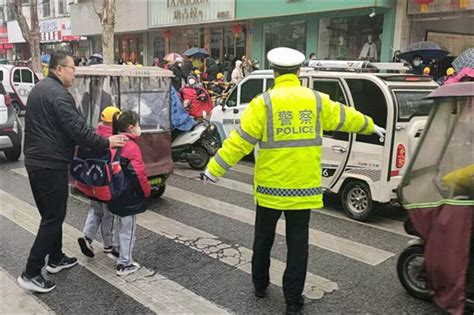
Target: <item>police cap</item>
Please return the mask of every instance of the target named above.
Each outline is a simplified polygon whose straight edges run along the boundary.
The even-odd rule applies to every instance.
[[[282,69],[291,70],[300,68],[305,60],[305,56],[300,52],[294,49],[289,48],[285,47],[279,47],[271,50],[267,53],[267,58],[270,63],[272,68],[277,69]]]

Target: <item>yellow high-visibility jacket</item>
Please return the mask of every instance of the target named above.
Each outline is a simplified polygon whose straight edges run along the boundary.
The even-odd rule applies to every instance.
[[[274,88],[254,98],[242,114],[240,127],[232,131],[212,160],[208,163],[208,172],[217,177],[223,176],[227,170],[252,151],[255,145],[260,144],[255,166],[254,187],[255,202],[261,206],[282,210],[301,210],[322,207],[321,170],[321,159],[323,130],[353,132],[368,134],[373,133],[374,124],[371,118],[351,108],[331,100],[328,95],[301,86],[297,76],[292,73],[276,77]]]

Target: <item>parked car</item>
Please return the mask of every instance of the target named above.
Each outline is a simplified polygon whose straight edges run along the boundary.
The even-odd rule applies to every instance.
[[[12,101],[12,105],[18,116],[23,113],[26,109],[27,98],[33,87],[39,80],[32,70],[27,67],[19,67],[11,65],[0,65],[0,81],[3,85],[6,91],[10,97]]]
[[[22,125],[13,107],[12,101],[5,89],[2,83],[0,83],[0,151],[3,151],[8,161],[17,161],[21,155],[22,149]]]
[[[430,77],[418,76],[402,72],[409,70],[402,64],[370,63],[366,61],[315,61],[312,68],[302,68],[299,75],[302,85],[327,94],[332,100],[352,107],[373,118],[375,123],[388,131],[384,139],[374,135],[361,135],[324,131],[322,165],[323,187],[325,191],[340,194],[344,210],[349,217],[358,220],[366,220],[373,211],[375,202],[384,203],[397,202],[396,191],[425,125],[433,101],[422,99],[439,86]],[[222,142],[231,131],[240,125],[240,115],[254,97],[272,87],[274,81],[273,70],[258,70],[245,77],[233,90],[221,106],[217,106],[212,110],[211,121],[217,126]]]

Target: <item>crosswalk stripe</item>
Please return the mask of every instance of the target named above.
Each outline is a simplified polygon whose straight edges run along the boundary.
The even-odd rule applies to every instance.
[[[340,254],[367,264],[375,266],[395,255],[389,252],[320,231],[310,228],[309,233],[309,244]],[[251,210],[218,200],[207,197],[169,185],[167,185],[165,196],[184,203],[201,208],[207,211],[221,215],[247,224],[254,225],[255,217],[255,212]],[[286,235],[286,231],[283,219],[280,219],[277,225],[276,232],[281,235]]]
[[[137,224],[157,234],[168,238],[178,243],[205,254],[212,258],[250,274],[251,274],[251,260],[253,251],[242,246],[225,244],[218,237],[206,232],[166,217],[151,211],[147,211],[137,216]],[[323,297],[324,293],[329,293],[338,289],[337,283],[317,275],[307,272],[304,293],[305,296],[311,299],[319,299]],[[270,282],[278,286],[282,287],[282,278],[285,268],[285,264],[279,260],[271,258],[270,273]],[[71,196],[86,203],[90,202],[84,197],[76,195]]]
[[[28,293],[18,286],[15,280],[4,270],[0,267],[0,314],[22,314],[53,315],[56,313],[51,310],[41,301],[32,294]]]
[[[119,277],[115,275],[114,260],[105,255],[98,255],[93,259],[85,258],[81,253],[76,239],[83,233],[66,223],[63,226],[63,249],[70,255],[77,257],[80,264],[98,277],[103,279],[158,314],[181,313],[194,313],[225,314],[229,312],[163,276],[148,271],[144,268],[136,274],[132,274],[126,277]],[[36,234],[40,218],[36,208],[0,189],[0,214],[31,233]],[[103,246],[98,241],[98,246]]]
[[[389,252],[327,233],[310,228],[309,233],[309,244],[315,246],[331,251],[373,266],[380,264],[396,254]],[[167,185],[165,196],[192,206],[196,206],[210,212],[225,216],[232,219],[252,225],[254,225],[255,217],[255,212],[251,210],[218,200],[204,196],[169,185]],[[286,232],[283,219],[280,219],[277,225],[276,233],[285,236]],[[13,170],[19,174],[25,175],[27,171],[23,168]]]
[[[381,217],[374,217],[373,223],[355,221],[348,217],[344,214],[333,210],[321,208],[323,209],[316,209],[317,212],[323,214],[366,226],[408,237],[415,238],[415,237],[407,234],[404,229],[402,222]],[[249,195],[253,195],[253,186],[249,184],[234,180],[225,178],[220,178],[218,182],[211,184],[221,187],[230,189],[244,193]],[[192,179],[198,180],[198,172],[188,169],[175,169],[173,174]]]
[[[243,173],[250,175],[254,175],[254,168],[252,167],[247,166],[239,164],[238,164],[231,168],[231,170],[232,170]]]

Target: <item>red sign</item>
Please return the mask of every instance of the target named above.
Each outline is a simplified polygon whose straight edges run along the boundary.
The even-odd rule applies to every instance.
[[[81,36],[71,35],[64,35],[66,36],[62,36],[62,41],[79,41],[81,40]]]
[[[61,31],[52,31],[48,32],[42,32],[41,35],[41,42],[57,42],[62,40],[61,33]]]

